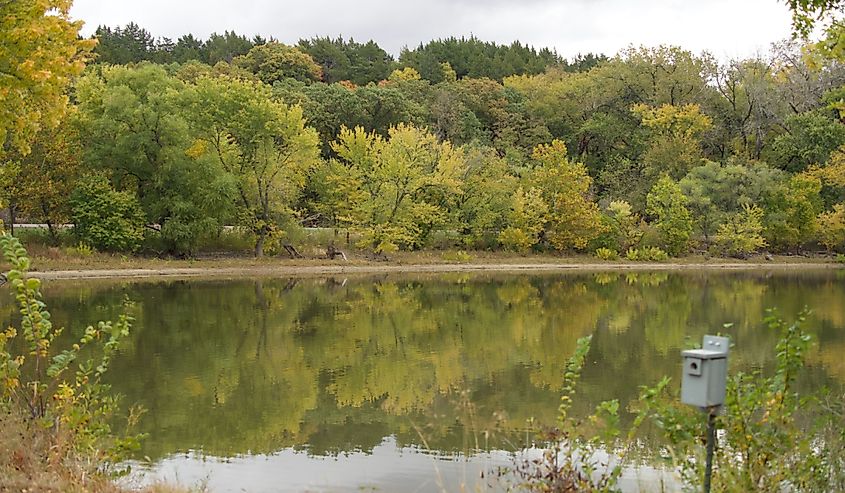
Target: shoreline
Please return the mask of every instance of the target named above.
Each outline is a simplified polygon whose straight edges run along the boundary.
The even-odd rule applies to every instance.
[[[368,264],[343,265],[333,264],[305,265],[259,265],[204,267],[82,269],[30,271],[28,276],[45,280],[124,279],[217,277],[267,277],[279,275],[292,276],[314,276],[344,274],[380,274],[478,272],[522,273],[608,271],[624,272],[639,271],[686,271],[703,270],[726,271],[801,270],[832,270],[845,268],[845,265],[827,262],[788,262],[678,263],[605,263],[546,262],[536,263],[475,263],[394,264],[390,265]]]

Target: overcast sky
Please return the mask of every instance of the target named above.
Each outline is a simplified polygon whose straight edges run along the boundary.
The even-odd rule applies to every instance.
[[[314,36],[350,36],[359,41],[374,40],[386,50],[396,55],[403,46],[412,46],[436,38],[474,34],[479,39],[506,43],[517,40],[539,47],[552,47],[565,57],[588,52],[614,54],[630,44],[652,46],[663,44],[679,45],[697,53],[706,50],[721,59],[748,56],[765,51],[770,43],[786,38],[790,33],[790,15],[782,0],[436,0],[418,1],[382,0],[313,0],[307,1],[257,0],[74,0],[72,17],[85,21],[84,35],[91,34],[98,25],[119,26],[134,21],[156,36],[178,37],[189,32],[204,39],[213,32],[233,30],[240,34],[270,36],[287,43]]]

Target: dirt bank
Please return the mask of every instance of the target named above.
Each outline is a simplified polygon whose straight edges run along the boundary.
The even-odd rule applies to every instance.
[[[325,265],[277,265],[206,267],[155,268],[99,269],[59,270],[29,273],[33,277],[45,279],[147,278],[166,277],[232,277],[311,276],[345,274],[478,272],[544,272],[567,271],[652,271],[711,270],[798,270],[843,268],[842,264],[826,263],[749,263],[468,263],[416,264],[394,265],[375,264],[359,265],[329,264]]]

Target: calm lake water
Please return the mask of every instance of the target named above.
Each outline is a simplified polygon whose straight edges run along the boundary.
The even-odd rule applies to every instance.
[[[593,334],[593,343],[577,398],[576,411],[585,413],[601,400],[615,398],[624,404],[636,396],[639,385],[652,385],[665,375],[680,377],[680,350],[706,333],[725,332],[733,338],[730,372],[772,366],[776,336],[760,323],[768,307],[777,307],[785,318],[793,318],[805,305],[813,311],[808,324],[817,341],[801,381],[806,387],[841,386],[845,380],[845,271],[578,273],[531,275],[478,274],[131,282],[101,281],[47,282],[43,290],[56,322],[77,333],[84,323],[112,317],[127,308],[136,318],[131,339],[113,363],[110,379],[127,404],[139,404],[147,410],[139,427],[150,435],[137,459],[150,477],[192,484],[207,482],[214,491],[452,491],[486,487],[490,468],[510,463],[509,453],[530,442],[529,422],[554,423],[563,368],[579,337]],[[7,295],[5,318],[12,309]]]

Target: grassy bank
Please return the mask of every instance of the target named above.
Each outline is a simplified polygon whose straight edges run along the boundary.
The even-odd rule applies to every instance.
[[[624,260],[602,260],[591,254],[530,253],[522,254],[504,251],[478,250],[461,250],[444,240],[431,248],[412,252],[401,251],[384,255],[357,248],[330,229],[313,229],[302,232],[295,243],[296,257],[280,247],[276,249],[271,248],[266,256],[256,259],[252,254],[250,239],[235,231],[226,231],[188,258],[173,257],[150,248],[135,254],[103,253],[74,243],[66,230],[59,237],[59,245],[53,245],[45,230],[33,229],[20,229],[15,233],[26,247],[33,262],[32,270],[43,272],[78,270],[119,270],[142,269],[156,270],[179,269],[260,269],[264,268],[348,266],[359,267],[403,266],[460,265],[480,264],[487,265],[530,265],[551,264],[571,266],[627,266],[658,265],[654,263]],[[708,266],[822,264],[837,264],[837,257],[820,253],[808,253],[801,255],[753,255],[743,259],[696,254],[660,261],[659,265],[695,265]],[[327,247],[333,243],[346,257],[327,258]]]

